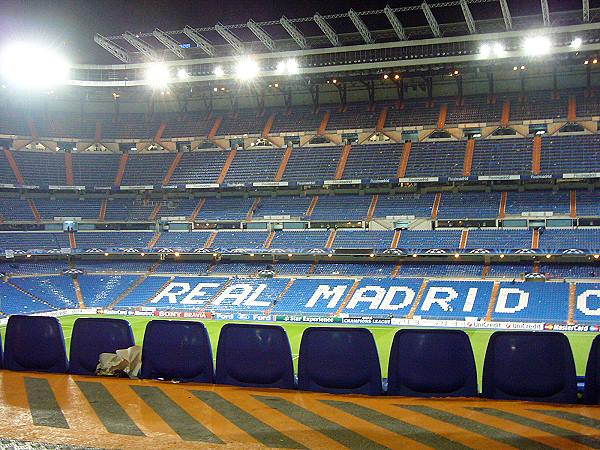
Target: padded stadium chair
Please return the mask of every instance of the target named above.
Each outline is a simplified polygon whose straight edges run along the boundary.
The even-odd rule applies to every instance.
[[[201,322],[183,321],[152,320],[147,324],[145,332],[142,353],[142,361],[141,378],[154,379],[180,380],[186,382],[212,383],[214,379],[214,371],[212,349],[207,330]]]
[[[492,399],[522,400],[560,403],[575,403],[577,390],[575,365],[569,342],[565,335],[557,333],[529,332],[496,332],[491,336],[486,353],[483,372],[483,396]]]
[[[370,331],[363,328],[311,327],[305,330],[303,334],[300,347],[298,369],[298,388],[302,390],[320,392],[377,395],[382,395],[382,385],[380,363],[374,339]]]
[[[600,336],[596,336],[593,340],[586,368],[584,398],[586,404],[600,404]]]
[[[53,317],[14,315],[9,317],[5,338],[4,369],[19,371],[31,371],[55,373],[66,373],[68,369],[68,364],[64,338],[62,328],[58,319]]]
[[[226,324],[221,330],[218,344],[215,383],[249,387],[294,389],[294,377],[292,357],[290,344],[285,330],[280,326],[240,324]]]
[[[474,357],[471,345],[467,334],[458,330],[426,330],[408,329],[399,331],[395,334],[390,353],[388,383],[388,395],[396,395],[420,397],[472,397],[477,396],[477,377]]]
[[[71,374],[86,375],[94,375],[99,359],[100,353],[113,353],[118,349],[124,349],[135,345],[135,339],[129,322],[123,319],[93,318],[78,318],[74,324],[72,335],[70,350],[70,364],[69,371]]]

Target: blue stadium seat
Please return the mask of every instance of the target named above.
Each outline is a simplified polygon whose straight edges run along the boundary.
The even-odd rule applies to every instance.
[[[287,335],[281,326],[241,324],[226,324],[221,330],[218,344],[215,382],[221,384],[248,387],[294,389],[294,376],[291,349]]]
[[[212,383],[214,379],[212,349],[206,328],[201,322],[183,321],[151,320],[146,327],[143,345],[141,378],[152,379],[174,379],[187,382]]]
[[[64,338],[62,329],[59,320],[53,317],[13,315],[9,317],[5,338],[4,369],[19,371],[31,371],[55,373],[66,373],[68,369],[68,364]]]
[[[565,335],[557,333],[519,332],[496,332],[491,336],[486,353],[483,372],[483,396],[491,399],[523,400],[558,403],[574,403],[576,399],[576,375],[573,357],[569,342]]]
[[[471,345],[468,336],[465,332],[457,330],[426,330],[408,329],[399,331],[395,334],[391,349],[388,373],[388,395],[398,395],[420,397],[472,397],[477,396],[477,379],[475,361]]]
[[[586,404],[600,404],[600,336],[596,336],[593,341],[590,351],[586,369],[584,399]]]
[[[369,330],[362,328],[311,327],[304,331],[300,345],[298,369],[298,388],[301,390],[345,394],[356,394],[381,395],[382,390],[380,362],[373,336]]]
[[[71,374],[88,375],[94,375],[99,359],[100,353],[114,353],[116,350],[128,348],[135,345],[135,339],[129,322],[123,319],[93,318],[78,318],[75,322],[73,327],[70,350],[70,364],[69,371]]]

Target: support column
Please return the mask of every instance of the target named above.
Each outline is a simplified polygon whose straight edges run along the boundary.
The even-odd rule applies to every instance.
[[[66,179],[67,185],[72,186],[74,185],[73,167],[72,162],[72,154],[70,153],[65,153],[64,157],[65,159],[65,163]]]
[[[162,185],[165,186],[170,182],[170,180],[178,166],[183,156],[183,152],[178,152],[176,155],[162,181]]]
[[[266,139],[269,135],[275,119],[275,114],[271,114],[267,120],[262,131],[262,137]]]
[[[541,171],[541,160],[542,142],[542,137],[538,135],[534,137],[533,142],[532,164],[532,168],[531,172],[535,175],[539,175]]]
[[[438,118],[437,127],[438,129],[442,129],[444,128],[446,119],[448,106],[445,103],[440,106],[439,116]]]
[[[343,148],[339,162],[336,170],[335,179],[338,180],[342,179],[345,168],[349,155],[351,149],[351,145],[350,144],[346,144]]]
[[[404,144],[401,162],[397,172],[397,178],[401,178],[405,177],[408,163],[412,146],[412,141],[406,141]]]
[[[15,176],[15,178],[17,182],[17,184],[24,185],[25,183],[23,177],[11,151],[5,148],[4,151],[5,156]]]
[[[281,181],[290,158],[292,154],[293,150],[291,146],[288,146],[285,152],[284,153],[277,172],[274,181],[278,182]]]
[[[376,131],[379,132],[383,131],[387,117],[388,111],[388,107],[384,107],[381,111],[376,124]]]
[[[124,175],[129,157],[129,154],[125,153],[121,157],[118,169],[113,185],[116,186],[120,186]]]
[[[216,182],[220,184],[223,183],[226,176],[233,160],[237,153],[237,149],[232,149],[228,155],[228,156],[221,171],[219,176]]]
[[[330,117],[330,111],[326,111],[321,121],[321,123],[317,132],[317,135],[321,136],[325,134],[326,130]]]
[[[501,118],[500,123],[502,126],[506,126],[509,124],[510,116],[510,102],[508,99],[504,101],[503,105]]]
[[[468,139],[465,153],[463,169],[463,176],[471,176],[473,156],[474,154],[475,140],[473,139]]]
[[[438,215],[439,206],[441,201],[441,192],[437,192],[439,193],[436,193],[432,209],[432,214],[431,218],[432,220],[436,220]]]

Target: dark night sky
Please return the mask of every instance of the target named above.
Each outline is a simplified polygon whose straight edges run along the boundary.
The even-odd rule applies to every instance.
[[[61,47],[71,61],[81,63],[114,63],[119,62],[93,42],[93,35],[98,32],[104,35],[120,34],[125,31],[140,32],[150,32],[156,27],[166,30],[183,28],[186,24],[196,27],[211,26],[219,21],[225,24],[242,23],[251,18],[257,21],[279,19],[283,14],[290,18],[308,16],[317,12],[324,14],[344,12],[351,8],[356,10],[379,9],[388,4],[393,7],[420,4],[421,0],[402,1],[398,0],[294,0],[195,0],[16,0],[0,0],[0,45],[4,46],[8,42],[15,39],[35,39]],[[540,11],[539,0],[508,0],[514,15]],[[581,0],[550,0],[550,11],[581,8]],[[476,20],[485,17],[490,8],[499,15],[499,5],[475,5],[472,11]],[[426,23],[421,16],[401,18],[405,25]],[[350,25],[342,23],[331,23],[340,33]],[[388,24],[370,23],[368,18],[367,25],[386,28]],[[316,30],[305,28],[306,34],[314,34]],[[238,36],[245,38],[243,30]],[[444,15],[448,15],[448,9],[444,9]],[[460,8],[456,8],[458,13],[460,18]]]

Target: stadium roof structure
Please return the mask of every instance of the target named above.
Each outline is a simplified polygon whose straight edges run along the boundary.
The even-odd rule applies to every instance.
[[[128,32],[115,36],[96,35],[95,41],[119,60],[120,64],[102,65],[84,64],[72,66],[72,75],[68,85],[91,87],[119,87],[149,85],[146,73],[153,63],[168,67],[167,81],[169,85],[237,81],[236,65],[242,55],[255,61],[261,78],[282,77],[281,63],[293,59],[296,69],[292,75],[302,78],[324,78],[336,75],[345,77],[371,75],[378,76],[390,70],[419,71],[441,68],[488,65],[492,62],[531,59],[543,55],[544,60],[560,57],[588,55],[600,51],[600,8],[590,9],[588,0],[583,0],[581,10],[551,12],[546,0],[540,0],[540,13],[526,16],[512,16],[507,0],[456,0],[440,3],[429,3],[425,0],[421,5],[363,11],[351,10],[345,13],[297,18],[285,18],[263,22],[251,20],[244,24],[224,25],[219,23],[211,27],[194,28],[189,26],[179,30],[162,31],[157,28],[151,32],[135,34]],[[524,38],[540,36],[551,39],[552,50],[538,54],[522,45]],[[426,26],[404,26],[402,19],[417,15]],[[502,52],[483,54],[481,48],[499,43]],[[368,21],[388,25],[377,29],[367,26]],[[349,23],[357,32],[339,33],[336,28],[347,30]],[[581,40],[576,47],[571,44],[576,37]],[[440,21],[448,16],[452,22]],[[406,21],[412,25],[419,21]],[[463,17],[458,23],[455,17]]]

